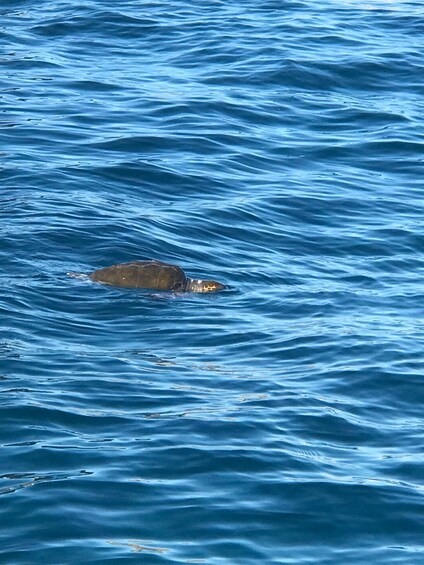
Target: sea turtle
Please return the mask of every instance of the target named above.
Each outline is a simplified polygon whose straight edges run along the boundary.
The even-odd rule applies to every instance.
[[[191,279],[187,277],[182,269],[178,266],[151,259],[150,261],[134,261],[126,263],[114,265],[97,270],[90,274],[89,278],[94,281],[114,286],[132,288],[138,288],[173,291],[212,292],[224,289],[225,285],[215,281]]]

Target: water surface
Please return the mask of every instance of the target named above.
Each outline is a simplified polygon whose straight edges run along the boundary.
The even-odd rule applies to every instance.
[[[3,0],[0,10],[0,211],[1,307],[0,552],[2,564],[160,563],[350,565],[422,564],[423,557],[423,337],[423,95],[424,15],[421,1],[272,1],[148,2]],[[69,271],[85,273],[112,263],[153,258],[180,264],[190,276],[215,278],[230,286],[226,292],[208,295],[156,293],[111,288],[66,276]]]

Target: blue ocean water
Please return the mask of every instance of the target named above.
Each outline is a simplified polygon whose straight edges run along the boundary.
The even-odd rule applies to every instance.
[[[223,1],[3,0],[0,7],[0,255],[1,259],[0,408],[0,562],[6,564],[169,564],[173,563],[338,565],[343,564],[420,564],[424,562],[424,375],[423,254],[424,12],[422,1],[386,0],[231,0]],[[160,293],[118,289],[67,276],[68,271],[83,273],[118,262],[154,258],[179,264],[193,277],[213,277],[228,285],[227,291],[209,295]]]

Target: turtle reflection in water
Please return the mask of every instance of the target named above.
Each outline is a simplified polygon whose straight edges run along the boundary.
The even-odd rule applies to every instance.
[[[109,266],[95,271],[88,276],[91,280],[105,284],[119,287],[175,291],[178,292],[213,292],[225,289],[225,285],[216,281],[192,279],[188,278],[180,267],[175,265],[162,262],[155,260],[150,261],[137,261]]]

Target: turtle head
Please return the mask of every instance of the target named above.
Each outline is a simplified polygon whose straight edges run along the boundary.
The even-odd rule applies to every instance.
[[[204,292],[214,292],[225,289],[225,285],[216,281],[210,280],[188,279],[186,290],[191,292],[195,292],[199,293]]]

